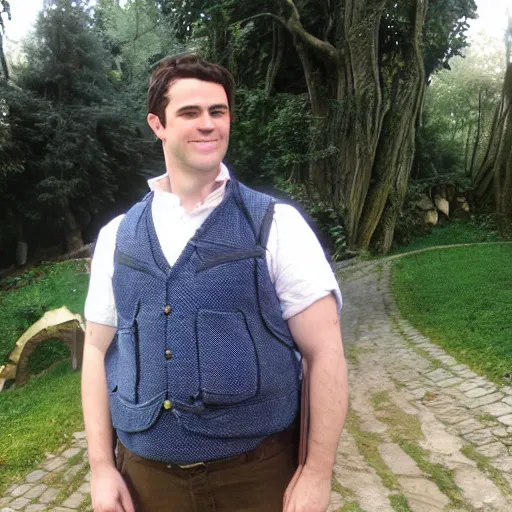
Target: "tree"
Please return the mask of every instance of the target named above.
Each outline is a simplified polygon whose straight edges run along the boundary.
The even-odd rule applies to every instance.
[[[216,34],[217,41],[230,38],[216,20],[217,12],[228,13],[234,27],[253,23],[261,25],[261,31],[269,31],[263,20],[272,20],[285,30],[299,60],[310,101],[312,116],[310,155],[311,163],[306,179],[314,193],[331,204],[344,217],[351,248],[358,251],[373,247],[387,253],[391,246],[395,222],[404,198],[415,150],[416,132],[429,75],[444,65],[466,45],[464,34],[467,18],[474,17],[476,7],[473,0],[458,0],[444,1],[406,0],[399,2],[388,0],[329,0],[319,1],[267,0],[249,5],[243,2],[199,2],[187,0],[181,15],[184,28],[192,25],[191,17],[202,14],[202,24],[214,25],[206,34]],[[267,52],[267,58],[275,66],[276,52]],[[168,2],[179,12],[176,2]]]
[[[140,123],[145,122],[146,106],[146,96],[149,73],[153,65],[166,56],[184,52],[184,48],[179,44],[175,36],[175,21],[162,15],[161,10],[157,3],[151,0],[129,0],[121,6],[117,0],[99,0],[96,5],[94,18],[96,27],[100,30],[110,51],[111,67],[109,74],[122,103],[128,111],[133,113]]]
[[[476,196],[480,203],[488,202],[493,199],[498,219],[498,223],[501,234],[508,239],[512,238],[512,64],[510,60],[512,41],[512,19],[510,16],[506,39],[507,68],[501,97],[492,124],[486,153],[482,163],[473,181],[473,188]]]
[[[38,17],[33,38],[29,39],[25,45],[25,52],[30,62],[30,66],[26,65],[17,79],[18,85],[50,101],[57,106],[75,104],[88,105],[99,105],[108,97],[112,90],[107,77],[108,67],[108,54],[101,42],[100,34],[91,29],[92,19],[88,11],[88,0],[80,0],[72,2],[68,0],[54,0]]]
[[[16,200],[16,205],[11,205],[11,218],[18,218],[19,232],[32,233],[35,225],[44,236],[38,239],[46,243],[58,241],[62,237],[64,251],[73,251],[83,245],[83,229],[121,195],[137,189],[141,182],[139,169],[142,165],[145,148],[137,128],[119,109],[115,102],[112,85],[108,80],[108,53],[94,31],[87,2],[73,2],[57,0],[42,12],[37,22],[34,38],[27,43],[26,49],[28,65],[16,70],[17,86],[4,87],[0,94],[5,105],[3,125],[15,150],[9,150],[9,144],[1,149],[18,173],[13,175],[4,192]]]
[[[492,170],[494,176],[494,180],[496,207],[501,234],[508,239],[512,239],[512,62],[508,66],[503,89],[503,93],[497,116],[497,121],[494,129],[491,135],[491,139],[489,147],[492,148],[490,154],[495,154]]]
[[[35,128],[38,119],[43,119],[47,110],[45,103],[34,98],[13,86],[0,82],[0,160],[2,164],[0,168],[0,216],[2,220],[0,232],[0,244],[4,250],[2,252],[5,259],[1,264],[10,264],[14,255],[15,242],[26,241],[29,237],[37,243],[39,239],[39,234],[45,229],[40,223],[45,218],[41,216],[34,185],[38,180],[37,168],[31,162],[41,156],[40,149],[43,134]],[[39,223],[38,230],[32,232],[31,226]],[[11,254],[7,254],[9,248],[13,248]]]
[[[326,204],[346,226],[351,250],[359,251],[372,247],[384,252],[389,250],[407,186],[416,147],[417,132],[427,84],[432,74],[465,48],[466,19],[475,16],[474,0],[263,0],[254,3],[237,0],[130,0],[121,7],[116,0],[97,0],[92,14],[87,0],[51,0],[39,22],[34,41],[27,46],[31,64],[18,73],[18,83],[37,97],[42,114],[31,120],[40,143],[31,144],[30,150],[40,152],[22,166],[34,182],[39,207],[66,225],[67,238],[72,245],[84,222],[118,193],[120,182],[112,173],[119,159],[131,154],[121,136],[116,138],[112,123],[102,121],[108,110],[111,120],[127,107],[131,121],[125,125],[128,139],[134,134],[130,122],[141,123],[149,69],[163,57],[186,50],[199,51],[231,69],[242,92],[242,114],[249,116],[233,126],[234,140],[229,156],[257,180],[281,178],[287,173],[307,191],[309,203]],[[6,132],[13,134],[16,103],[11,94]],[[133,173],[133,159],[123,167]],[[114,97],[122,99],[119,109]],[[17,127],[24,123],[21,113]]]
[[[61,220],[56,223],[64,229],[66,250],[75,250],[83,245],[81,230],[83,226],[76,216],[82,213],[80,207],[76,208],[78,198],[84,201],[93,196],[99,205],[112,197],[113,180],[106,168],[106,159],[95,136],[96,124],[91,109],[99,107],[107,96],[110,88],[107,78],[106,53],[91,28],[87,2],[81,1],[72,4],[67,0],[55,0],[39,15],[33,39],[27,42],[25,49],[30,66],[26,66],[19,73],[17,81],[22,88],[47,101],[47,115],[36,120],[36,127],[45,138],[39,163],[40,177],[37,184],[38,200],[44,210]],[[103,177],[102,187],[93,190],[90,178]]]
[[[434,135],[438,149],[430,148],[435,154],[426,155],[425,163],[427,167],[436,162],[442,163],[441,152],[455,156],[458,162],[456,172],[461,179],[470,182],[481,164],[486,150],[491,124],[501,92],[503,76],[502,47],[490,39],[481,35],[478,44],[469,48],[464,57],[454,58],[450,64],[451,70],[443,69],[433,76],[426,95],[423,123],[423,131],[426,136]],[[442,181],[447,169],[438,165],[433,172]],[[425,164],[423,169],[418,167],[414,171],[414,177],[418,179],[425,178]],[[444,179],[454,179],[454,169],[450,168],[451,176]]]
[[[9,72],[3,48],[4,23],[4,19],[3,15],[5,14],[10,21],[11,17],[10,6],[8,0],[0,0],[0,75],[6,82],[9,78]]]

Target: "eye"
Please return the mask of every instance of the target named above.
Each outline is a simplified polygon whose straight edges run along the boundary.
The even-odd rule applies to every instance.
[[[195,118],[197,114],[197,113],[193,111],[189,111],[182,114],[184,117],[189,118]]]
[[[224,115],[225,113],[224,111],[220,110],[216,110],[211,112],[212,117],[220,117]]]

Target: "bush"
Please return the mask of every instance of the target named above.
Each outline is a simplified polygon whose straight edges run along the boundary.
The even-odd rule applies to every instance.
[[[308,168],[308,137],[310,125],[310,112],[307,97],[288,94],[269,96],[262,90],[240,89],[237,93],[237,107],[235,120],[232,125],[230,145],[226,161],[241,179],[249,184],[271,186],[278,179],[287,179],[297,167]]]
[[[230,148],[227,158],[228,164],[242,180],[259,189],[277,196],[296,207],[302,214],[319,239],[326,252],[335,260],[343,258],[347,244],[346,232],[340,215],[326,202],[317,197],[314,192],[309,193],[305,186],[298,183],[307,180],[310,162],[315,156],[310,153],[311,113],[307,95],[280,94],[270,97],[262,90],[241,89],[238,93],[236,119],[232,127]]]

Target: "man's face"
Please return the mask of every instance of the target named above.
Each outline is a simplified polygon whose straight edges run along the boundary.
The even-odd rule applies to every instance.
[[[183,170],[195,172],[208,172],[218,170],[228,148],[231,119],[226,92],[220,84],[193,79],[179,79],[169,87],[168,92],[170,100],[165,112],[166,118],[166,126],[162,127],[155,115],[149,114],[148,121],[156,135],[162,140],[167,157],[172,167],[177,166]]]

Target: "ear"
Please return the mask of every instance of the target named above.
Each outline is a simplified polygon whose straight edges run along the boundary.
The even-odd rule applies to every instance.
[[[148,124],[152,130],[159,139],[163,141],[165,138],[165,129],[162,125],[157,115],[153,114],[154,113],[149,113],[147,117],[147,120]]]

